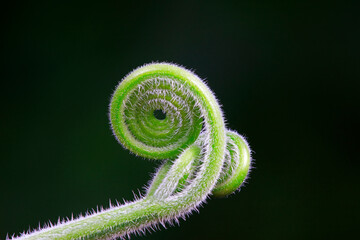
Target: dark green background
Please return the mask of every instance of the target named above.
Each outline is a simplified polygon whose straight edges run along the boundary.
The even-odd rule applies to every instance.
[[[337,4],[301,3],[282,1],[247,3],[240,1],[218,3],[187,1],[142,1],[110,3],[100,2],[15,2],[2,7],[1,82],[1,107],[0,128],[1,144],[0,239],[4,239],[7,233],[16,233],[49,220],[56,221],[58,216],[64,217],[79,214],[99,205],[108,206],[108,200],[133,199],[132,190],[141,189],[158,163],[137,158],[119,145],[112,136],[107,115],[110,96],[120,79],[137,66],[154,61],[171,61],[193,69],[199,76],[205,79],[222,104],[229,127],[246,136],[254,152],[255,164],[248,184],[241,192],[224,199],[211,199],[196,213],[176,227],[132,239],[319,239],[344,238],[357,232],[359,211],[359,181],[358,136],[355,131],[359,123],[359,32],[358,7],[343,0]]]

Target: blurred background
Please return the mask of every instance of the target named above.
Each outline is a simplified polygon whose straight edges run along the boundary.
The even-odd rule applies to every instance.
[[[109,127],[108,106],[112,92],[122,77],[137,66],[154,61],[167,61],[177,63],[192,69],[205,80],[221,102],[229,127],[246,136],[253,150],[255,164],[248,183],[239,193],[223,199],[211,199],[200,210],[178,226],[155,232],[144,237],[133,236],[132,239],[265,239],[343,238],[359,232],[359,170],[358,145],[360,63],[359,58],[359,20],[356,6],[345,1],[331,4],[276,1],[217,1],[136,1],[132,2],[80,1],[75,2],[53,1],[9,1],[2,7],[1,70],[1,103],[0,132],[1,142],[0,189],[0,240],[48,221],[85,212],[98,206],[108,206],[109,200],[133,200],[133,191],[141,190],[159,163],[135,157],[117,143]]]

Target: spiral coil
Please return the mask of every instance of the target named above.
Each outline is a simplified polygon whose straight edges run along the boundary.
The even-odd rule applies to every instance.
[[[161,63],[142,66],[131,73],[120,83],[115,92],[110,106],[111,120],[114,134],[120,143],[134,153],[140,156],[153,159],[173,159],[193,144],[199,147],[198,160],[191,163],[191,167],[185,164],[187,170],[182,172],[178,168],[176,181],[170,175],[161,180],[166,182],[161,185],[162,192],[167,191],[178,193],[181,189],[190,184],[202,162],[207,161],[207,155],[215,146],[209,146],[212,138],[211,134],[212,122],[208,121],[206,109],[202,93],[195,90],[204,89],[212,95],[210,90],[206,86],[194,73],[173,64]],[[225,130],[226,134],[226,147],[221,157],[222,168],[212,192],[220,196],[232,193],[244,182],[250,167],[250,150],[246,140],[234,131]],[[161,111],[164,116],[161,120],[156,117],[156,111]],[[185,75],[191,75],[192,82],[182,77]],[[222,118],[215,120],[224,125]],[[169,185],[172,190],[163,190]],[[165,169],[158,169],[162,174]],[[180,185],[176,191],[175,185]],[[224,147],[219,144],[218,148]]]

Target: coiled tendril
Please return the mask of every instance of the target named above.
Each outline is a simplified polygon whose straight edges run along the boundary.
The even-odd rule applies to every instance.
[[[20,236],[25,239],[111,239],[124,236],[137,231],[143,231],[148,227],[152,227],[169,222],[176,221],[179,217],[183,218],[202,203],[211,193],[217,196],[224,196],[230,194],[239,188],[248,174],[251,160],[249,147],[245,139],[235,132],[226,129],[220,107],[215,97],[207,86],[193,73],[181,67],[166,63],[145,65],[135,70],[125,77],[115,90],[110,105],[110,115],[111,125],[115,136],[123,146],[139,156],[152,159],[165,159],[151,182],[144,197],[133,202],[117,206],[86,216],[27,234]]]

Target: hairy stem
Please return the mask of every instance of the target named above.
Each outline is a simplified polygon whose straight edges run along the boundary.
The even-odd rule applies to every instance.
[[[218,102],[208,87],[192,72],[173,64],[162,63],[146,65],[135,70],[125,77],[115,90],[110,105],[110,117],[112,129],[118,141],[126,148],[140,156],[152,159],[163,159],[164,163],[158,170],[148,188],[146,196],[131,203],[110,208],[85,217],[80,218],[35,231],[29,234],[23,234],[18,238],[25,239],[112,239],[125,236],[137,231],[143,231],[148,227],[155,227],[159,224],[176,221],[180,217],[184,218],[200,205],[211,193],[217,196],[227,195],[237,190],[244,181],[249,171],[250,163],[250,149],[244,138],[233,131],[226,130],[223,116]],[[156,115],[159,110],[162,114],[161,118]]]

